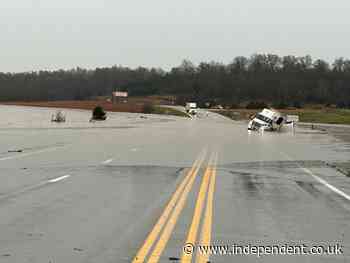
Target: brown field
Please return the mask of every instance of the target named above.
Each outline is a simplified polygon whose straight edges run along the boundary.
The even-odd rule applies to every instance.
[[[171,104],[173,98],[164,96],[151,96],[149,97],[134,97],[130,98],[125,102],[122,101],[117,103],[113,103],[109,101],[107,101],[107,97],[100,97],[93,100],[85,100],[79,101],[75,100],[69,101],[43,101],[25,102],[21,101],[11,102],[3,102],[0,104],[11,105],[42,107],[67,108],[70,109],[82,109],[91,110],[98,105],[103,107],[107,111],[120,112],[143,113],[145,104],[163,105],[167,104]]]
[[[139,113],[143,112],[143,104],[131,103],[130,102],[126,103],[120,103],[114,104],[110,102],[104,101],[94,100],[92,101],[49,101],[27,102],[7,102],[1,104],[12,105],[26,106],[41,107],[68,108],[69,109],[82,109],[91,110],[98,105],[102,106],[106,111],[121,112],[126,112]]]

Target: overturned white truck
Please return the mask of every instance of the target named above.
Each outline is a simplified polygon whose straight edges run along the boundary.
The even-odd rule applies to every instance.
[[[293,128],[298,120],[298,116],[292,115],[285,115],[275,110],[269,109],[263,109],[262,111],[258,113],[249,121],[248,126],[248,130],[259,131],[281,131],[282,127]]]

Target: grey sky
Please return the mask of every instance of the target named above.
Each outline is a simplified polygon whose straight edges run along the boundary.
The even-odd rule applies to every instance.
[[[349,0],[295,0],[291,1],[275,0],[218,0],[214,1],[200,0],[151,0],[147,1],[124,0],[1,0],[0,13],[0,71],[27,71],[44,69],[72,68],[77,66],[91,68],[102,66],[121,65],[135,67],[141,65],[168,68],[179,65],[182,59],[186,58],[196,62],[213,60],[226,63],[236,56],[241,55],[248,56],[256,52],[268,52],[283,55],[310,55],[331,61],[336,57],[350,57],[350,4]]]

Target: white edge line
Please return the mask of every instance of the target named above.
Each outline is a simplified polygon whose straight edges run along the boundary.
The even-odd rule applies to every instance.
[[[71,176],[70,175],[66,175],[57,178],[42,182],[38,184],[26,187],[17,191],[16,191],[3,195],[0,196],[0,200],[13,197],[14,196],[23,193],[27,191],[29,191],[42,186],[47,185],[51,183],[54,183],[67,178]]]
[[[63,176],[49,180],[48,182],[50,183],[54,183],[65,179],[71,176],[69,175],[65,175]]]
[[[112,162],[113,160],[114,159],[109,159],[104,161],[103,160],[102,164],[108,164]]]
[[[314,174],[312,171],[306,168],[301,167],[299,164],[297,164],[299,168],[310,175],[319,182],[326,186],[327,187],[331,190],[349,201],[350,201],[350,196],[334,186],[328,183],[328,182]],[[287,155],[287,154],[282,152],[288,159],[293,161],[294,160]]]
[[[15,159],[18,159],[19,158],[28,156],[42,153],[47,152],[54,151],[60,148],[64,147],[66,146],[62,146],[58,147],[55,147],[47,149],[37,151],[26,153],[19,154],[17,155],[11,156],[0,158],[0,161]]]
[[[336,193],[340,195],[349,201],[350,201],[350,196],[345,193],[339,189],[328,183],[328,182],[314,174],[308,169],[304,168],[301,169],[306,172],[312,176],[318,181]]]

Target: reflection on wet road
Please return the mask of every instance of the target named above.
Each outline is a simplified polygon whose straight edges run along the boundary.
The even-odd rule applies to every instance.
[[[198,118],[188,119],[177,117],[148,115],[141,119],[139,114],[113,113],[106,122],[94,124],[88,122],[90,112],[67,110],[67,123],[62,125],[49,122],[53,109],[0,106],[0,262],[220,262],[350,262],[350,202],[347,198],[350,194],[350,177],[346,176],[341,168],[349,164],[349,146],[338,133],[298,128],[295,133],[265,134],[247,133],[245,122],[234,122],[212,113],[201,113]],[[277,255],[260,257],[250,256],[184,254],[183,246],[188,242],[194,245],[233,244],[277,245],[288,244],[304,244],[309,245],[341,243],[344,253],[340,255],[296,256]]]

